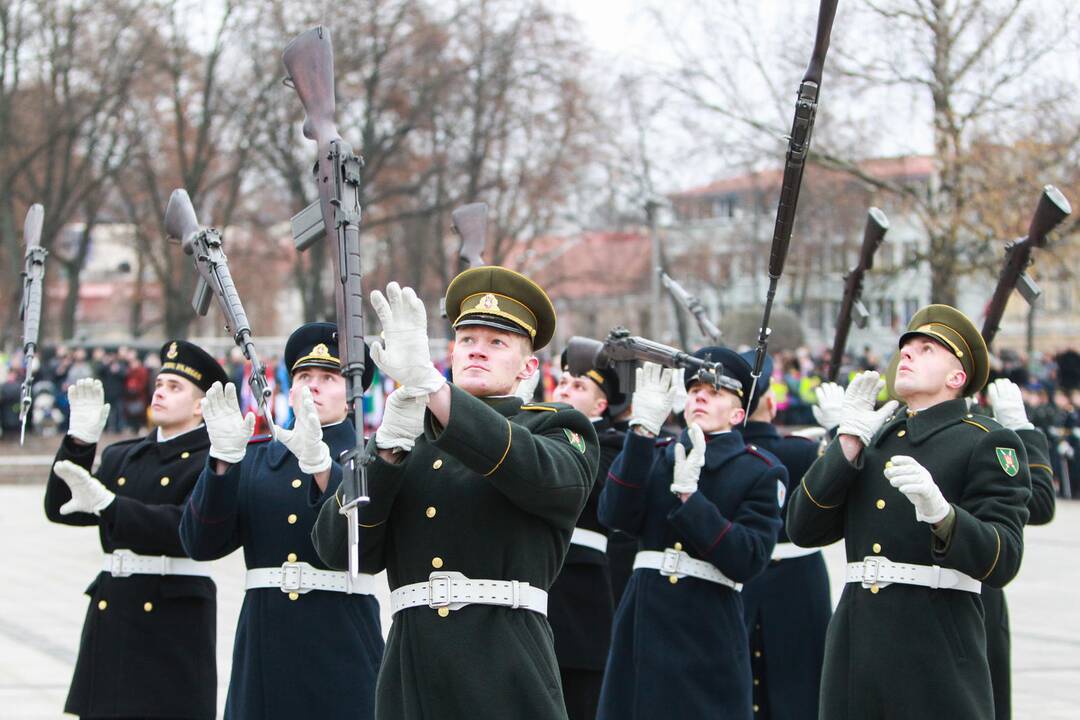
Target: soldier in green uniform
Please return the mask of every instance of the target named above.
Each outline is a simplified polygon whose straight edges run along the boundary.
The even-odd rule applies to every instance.
[[[595,431],[586,416],[563,404],[525,404],[512,393],[538,367],[534,351],[549,343],[555,324],[555,311],[544,290],[522,275],[500,267],[484,266],[462,272],[448,287],[445,306],[455,328],[452,386],[431,363],[424,305],[411,289],[392,284],[371,296],[382,326],[384,342],[372,347],[372,356],[382,371],[401,385],[390,397],[374,442],[375,458],[368,468],[370,503],[358,511],[362,573],[387,570],[394,618],[376,687],[376,718],[566,718],[547,610],[547,592],[562,564],[577,520],[593,485],[599,454]],[[341,492],[321,510],[312,537],[320,557],[332,568],[347,565],[345,519],[339,512]]]
[[[907,406],[899,411],[894,400],[875,410],[877,394],[884,385],[875,371],[859,374],[846,389],[838,434],[792,493],[787,516],[788,536],[800,546],[820,546],[844,538],[848,562],[845,588],[828,630],[820,706],[821,720],[893,717],[991,718],[994,710],[980,592],[984,584],[999,588],[1011,580],[1019,570],[1030,485],[1027,453],[1018,435],[992,419],[969,412],[964,397],[982,390],[988,375],[988,352],[979,332],[965,315],[950,306],[932,305],[918,311],[900,339],[896,375],[890,391]]]

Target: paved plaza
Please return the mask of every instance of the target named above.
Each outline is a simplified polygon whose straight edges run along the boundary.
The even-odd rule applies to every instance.
[[[0,594],[0,718],[18,720],[61,718],[87,602],[83,592],[96,573],[102,559],[96,529],[59,526],[46,521],[42,507],[43,484],[0,484],[0,525],[5,549],[4,589]],[[1072,720],[1080,716],[1080,578],[1080,502],[1061,502],[1055,521],[1048,526],[1027,529],[1024,568],[1008,590],[1013,635],[1014,715],[1015,719]],[[238,552],[215,564],[214,578],[218,586],[218,634],[219,707],[224,703],[235,624],[243,593],[243,560]],[[843,554],[838,544],[826,549],[836,600],[842,580]],[[380,600],[384,609],[384,630],[389,629],[387,582],[380,576]],[[9,454],[0,463],[8,466]]]

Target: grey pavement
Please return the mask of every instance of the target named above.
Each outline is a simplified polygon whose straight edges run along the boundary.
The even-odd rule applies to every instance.
[[[95,529],[60,526],[46,522],[42,508],[42,484],[0,485],[0,525],[5,552],[0,597],[0,718],[23,720],[61,717],[87,603],[83,591],[94,577],[102,557]],[[1076,570],[1080,549],[1080,502],[1062,502],[1054,522],[1047,526],[1027,528],[1024,567],[1008,590],[1012,626],[1014,713],[1016,719],[1069,720],[1078,717],[1076,689],[1080,684],[1080,571]],[[237,552],[214,565],[214,578],[218,586],[218,632],[219,706],[224,704],[235,624],[243,593],[243,560]],[[825,549],[836,598],[840,595],[844,559],[841,546]],[[384,630],[388,629],[386,578],[380,578],[379,593],[384,612]]]

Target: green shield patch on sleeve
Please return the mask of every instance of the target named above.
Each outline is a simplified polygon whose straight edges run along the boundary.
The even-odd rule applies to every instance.
[[[1015,449],[1004,447],[996,447],[995,449],[997,458],[1000,465],[1007,475],[1014,478],[1018,473],[1020,468],[1017,454]]]
[[[579,434],[568,429],[564,428],[564,432],[571,446],[578,450],[580,452],[584,454],[586,449],[586,445],[582,436]]]

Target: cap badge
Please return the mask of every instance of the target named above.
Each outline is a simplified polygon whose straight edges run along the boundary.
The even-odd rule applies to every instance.
[[[172,342],[169,347],[166,356],[169,359],[175,359],[178,355],[178,347],[176,342]]]
[[[312,349],[311,354],[312,357],[321,358],[330,358],[331,356],[328,349],[327,344],[319,343]]]
[[[493,294],[489,293],[481,297],[474,308],[474,311],[489,312],[496,312],[500,311],[498,300]]]

